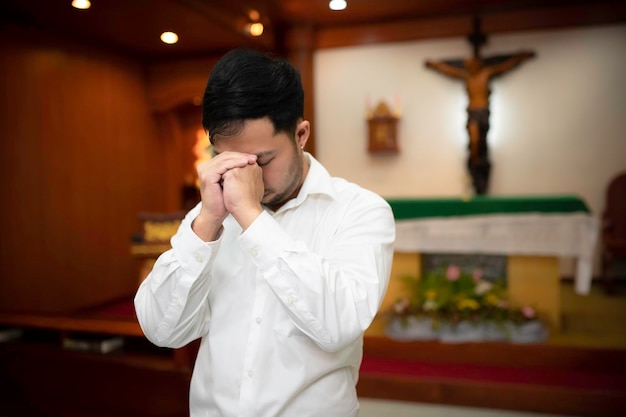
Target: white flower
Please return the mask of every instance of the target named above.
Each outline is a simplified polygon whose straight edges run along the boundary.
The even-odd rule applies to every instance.
[[[493,286],[492,283],[482,280],[478,282],[475,288],[475,291],[477,295],[482,295],[490,291]]]
[[[403,300],[399,300],[394,304],[393,308],[396,314],[403,314],[408,308],[410,304],[408,300],[406,299],[401,299]]]
[[[423,305],[423,309],[426,311],[432,311],[436,310],[438,306],[436,302],[433,300],[426,300]]]

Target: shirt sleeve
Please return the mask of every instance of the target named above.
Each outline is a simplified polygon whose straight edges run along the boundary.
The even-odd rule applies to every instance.
[[[304,242],[293,239],[268,213],[261,214],[256,220],[240,237],[240,243],[284,307],[296,327],[326,351],[338,351],[351,343],[362,334],[374,318],[385,294],[391,268],[395,235],[395,225],[391,209],[383,199],[375,195],[359,202],[354,201],[336,213],[336,220],[327,247],[321,252],[316,253],[310,250]]]
[[[176,233],[171,239],[172,249],[165,252],[158,258],[150,274],[141,284],[135,296],[134,303],[138,320],[145,335],[153,344],[165,347],[178,348],[203,335],[208,331],[210,316],[208,300],[211,278],[208,272],[210,264],[221,243],[221,238],[213,242],[204,242],[191,230],[191,224],[199,212],[199,206],[188,213]]]

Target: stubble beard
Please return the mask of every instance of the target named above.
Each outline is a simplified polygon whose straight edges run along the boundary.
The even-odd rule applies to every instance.
[[[291,178],[291,181],[284,187],[283,191],[278,194],[272,196],[274,190],[267,190],[270,198],[267,200],[263,199],[262,203],[274,211],[275,211],[291,199],[296,197],[301,186],[303,173],[303,156],[296,151],[293,159],[286,176],[287,179]]]

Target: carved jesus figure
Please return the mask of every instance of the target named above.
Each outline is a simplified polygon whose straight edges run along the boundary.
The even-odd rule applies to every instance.
[[[477,56],[461,61],[426,61],[426,67],[451,77],[464,80],[469,98],[467,128],[469,135],[469,148],[468,169],[472,177],[474,188],[478,194],[486,194],[491,166],[488,156],[488,150],[486,137],[489,126],[489,84],[492,78],[505,73],[516,67],[524,61],[535,56],[533,52],[523,51],[513,55],[499,56],[483,59]]]

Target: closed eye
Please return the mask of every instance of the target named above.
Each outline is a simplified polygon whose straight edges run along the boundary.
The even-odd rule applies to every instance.
[[[272,157],[271,159],[269,159],[263,162],[259,162],[257,159],[257,165],[259,165],[261,167],[268,165],[273,159]]]

